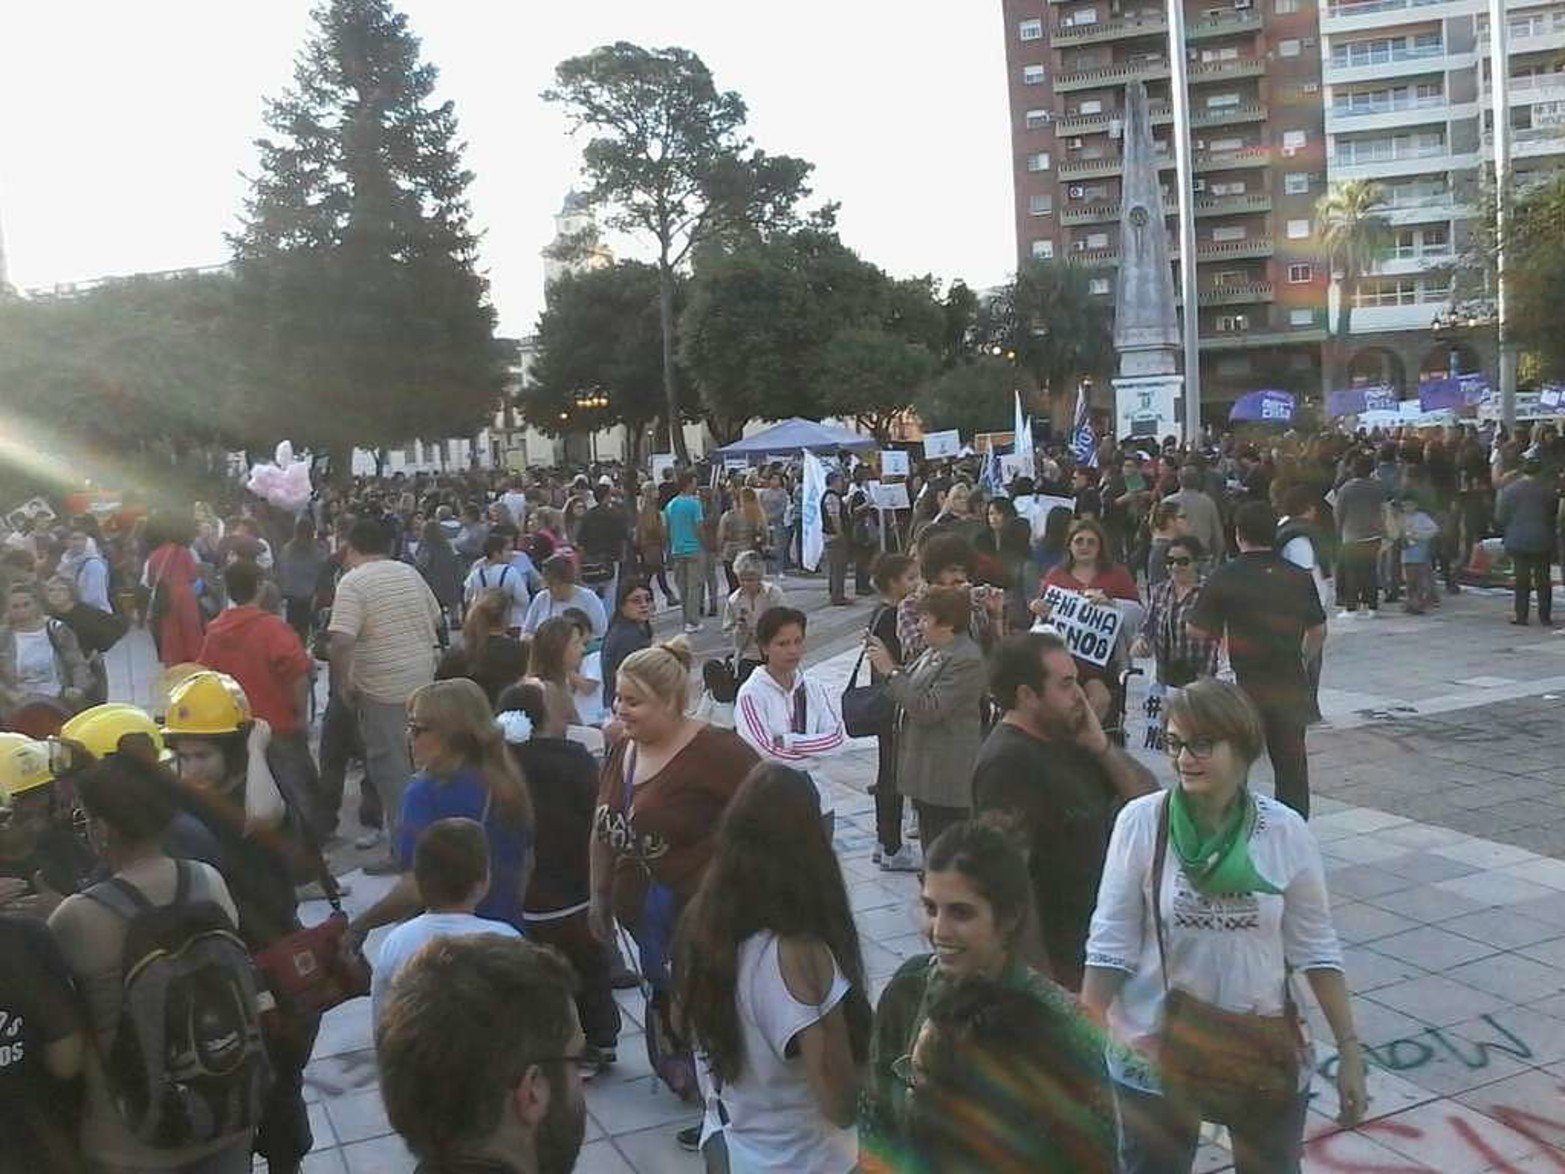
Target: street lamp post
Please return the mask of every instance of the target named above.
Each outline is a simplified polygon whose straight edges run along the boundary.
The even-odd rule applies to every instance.
[[[1199,305],[1196,238],[1193,203],[1193,162],[1190,137],[1190,114],[1184,0],[1167,0],[1167,14],[1171,93],[1172,131],[1175,153],[1179,227],[1184,365],[1184,432],[1187,443],[1199,443],[1202,428],[1200,363],[1199,356]]]
[[[1511,143],[1508,26],[1504,0],[1489,0],[1490,58],[1496,212],[1496,290],[1495,305],[1502,423],[1508,432],[1515,428],[1516,356],[1509,336],[1507,316],[1506,236],[1509,225]]]

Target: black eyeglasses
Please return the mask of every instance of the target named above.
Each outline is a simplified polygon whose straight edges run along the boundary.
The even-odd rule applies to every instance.
[[[1166,559],[1167,565],[1175,567],[1187,567],[1192,565],[1193,560],[1189,557],[1180,556],[1182,557],[1170,557]]]
[[[1200,738],[1187,741],[1167,733],[1164,738],[1165,748],[1169,756],[1176,759],[1187,749],[1195,759],[1206,759],[1212,755],[1218,742],[1210,738]]]

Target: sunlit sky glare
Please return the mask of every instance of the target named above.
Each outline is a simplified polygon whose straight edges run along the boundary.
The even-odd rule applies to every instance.
[[[994,0],[801,0],[765,5],[723,0],[402,0],[426,59],[440,68],[437,95],[454,101],[474,180],[470,194],[485,269],[504,334],[529,333],[543,304],[542,250],[554,235],[553,215],[578,177],[580,142],[568,136],[563,113],[540,99],[559,60],[615,40],[689,47],[705,60],[722,88],[739,90],[750,108],[749,132],[766,151],[812,160],[816,198],[841,201],[840,230],[845,242],[898,277],[928,273],[981,287],[1000,283],[1015,265],[1002,7]],[[0,213],[13,283],[24,289],[103,276],[221,263],[253,168],[264,100],[290,84],[295,54],[311,30],[310,0],[139,0],[14,0],[6,5],[0,84]],[[613,240],[621,255],[647,256],[643,245]]]

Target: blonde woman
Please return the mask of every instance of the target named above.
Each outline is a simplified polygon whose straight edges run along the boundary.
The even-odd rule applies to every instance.
[[[355,933],[361,937],[379,926],[407,919],[423,907],[412,874],[413,850],[420,833],[437,820],[454,817],[469,818],[483,825],[490,853],[490,890],[476,908],[476,916],[502,921],[524,933],[523,900],[534,862],[534,814],[529,789],[506,745],[484,691],[470,679],[462,678],[435,682],[418,689],[409,700],[407,730],[411,755],[416,772],[403,794],[394,853],[402,871],[391,892],[353,922]]]
[[[723,514],[719,522],[718,540],[728,591],[731,595],[739,586],[735,564],[740,555],[747,552],[764,553],[767,530],[767,519],[754,489],[747,486],[740,490],[737,502]]]

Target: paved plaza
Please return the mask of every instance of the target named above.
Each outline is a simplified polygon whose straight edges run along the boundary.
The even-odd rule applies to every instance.
[[[1315,834],[1322,845],[1359,1033],[1371,1062],[1369,1120],[1353,1133],[1336,1130],[1331,1051],[1323,1048],[1312,1110],[1307,1171],[1565,1171],[1565,791],[1557,778],[1565,753],[1565,634],[1508,626],[1508,599],[1471,589],[1430,616],[1332,622],[1321,698],[1328,721],[1310,732]],[[328,1015],[306,1078],[317,1145],[305,1168],[316,1174],[392,1174],[413,1164],[386,1122],[376,1085],[368,1002],[362,999]],[[578,1169],[589,1174],[689,1172],[701,1165],[676,1147],[673,1132],[696,1116],[657,1085],[649,1073],[638,1023],[640,996],[620,995],[627,1018],[617,1066],[588,1085],[588,1134]],[[881,873],[871,862],[874,744],[865,742],[830,763],[829,775],[838,797],[837,841],[876,994],[902,960],[924,948],[915,923],[915,878]],[[818,613],[816,672],[845,681],[868,604]],[[115,666],[116,695],[148,697],[151,652],[138,631]],[[349,871],[352,907],[364,907],[390,882]],[[1218,1138],[1203,1149],[1198,1171],[1223,1171],[1230,1161]],[[303,910],[308,923],[325,914],[318,904]],[[1312,1009],[1317,1038],[1330,1038]],[[1270,787],[1264,761],[1256,785]]]

